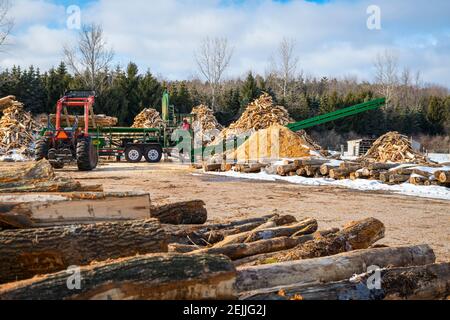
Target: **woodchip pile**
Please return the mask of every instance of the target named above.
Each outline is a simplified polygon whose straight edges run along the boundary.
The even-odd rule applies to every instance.
[[[157,110],[150,108],[146,109],[144,109],[140,114],[135,117],[134,122],[132,128],[158,128],[163,126],[164,124],[159,112]]]
[[[154,218],[96,223],[87,221],[76,225],[57,225],[47,228],[18,228],[0,231],[0,285],[0,300],[41,299],[59,300],[82,299],[107,299],[200,300],[204,299],[281,300],[353,299],[359,300],[408,299],[445,299],[450,293],[450,263],[437,263],[433,250],[427,245],[414,245],[402,247],[388,247],[375,244],[385,237],[385,227],[381,221],[373,218],[352,222],[340,229],[322,229],[314,218],[296,218],[291,215],[275,215],[205,224],[203,220],[190,225],[168,224]],[[82,290],[68,290],[67,285],[67,268],[72,265],[81,266]],[[382,291],[366,286],[368,278],[374,274],[365,269],[373,264],[379,267],[383,285]],[[167,205],[162,211],[166,215],[179,214],[182,207]],[[1,215],[7,215],[7,208],[2,208]],[[191,210],[202,210],[198,205]]]
[[[38,128],[37,124],[30,113],[26,112],[23,104],[15,100],[15,96],[8,96],[8,97],[0,99],[0,113],[4,113],[0,119],[0,153],[4,154],[12,150],[19,150],[19,153],[29,156],[32,152],[31,151],[34,140],[33,134]]]
[[[406,137],[397,132],[389,132],[378,139],[363,158],[385,163],[389,162],[394,163],[427,163],[429,162],[426,157],[413,149],[411,145],[411,141]]]

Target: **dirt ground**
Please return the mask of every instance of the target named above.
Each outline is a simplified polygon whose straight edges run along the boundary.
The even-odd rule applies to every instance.
[[[391,246],[422,244],[429,244],[435,250],[438,261],[450,261],[450,201],[428,199],[375,192],[363,192],[344,188],[300,186],[283,182],[266,182],[215,176],[204,174],[189,167],[173,163],[151,164],[105,163],[93,172],[78,172],[73,166],[56,172],[62,176],[70,176],[86,184],[103,184],[105,191],[145,191],[150,193],[153,204],[164,204],[175,201],[201,199],[206,202],[210,221],[260,216],[272,213],[291,214],[298,218],[313,217],[319,221],[320,228],[341,227],[351,221],[372,217],[380,219],[386,226],[386,238],[379,243]],[[1,168],[15,165],[2,163]]]
[[[426,243],[433,247],[439,261],[450,261],[450,201],[436,200],[389,194],[378,192],[363,192],[344,188],[300,186],[282,182],[265,182],[214,176],[203,174],[188,167],[176,164],[164,164],[150,165],[146,163],[132,165],[125,163],[112,163],[103,165],[93,172],[81,173],[70,167],[58,174],[67,175],[87,183],[102,183],[106,191],[145,191],[151,194],[152,201],[156,204],[163,204],[175,201],[202,199],[207,205],[210,220],[221,220],[229,218],[238,218],[260,216],[275,212],[285,214],[291,214],[299,218],[306,217],[313,217],[317,219],[321,228],[340,227],[351,221],[371,217],[377,218],[384,222],[387,228],[386,237],[381,243],[389,246],[420,244]]]

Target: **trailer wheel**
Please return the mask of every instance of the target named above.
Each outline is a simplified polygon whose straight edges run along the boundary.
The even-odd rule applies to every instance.
[[[63,169],[65,165],[63,162],[52,162],[51,165],[54,169]]]
[[[80,171],[91,171],[97,167],[98,163],[98,155],[97,150],[93,143],[92,143],[90,139],[83,139],[78,141],[77,146],[77,161],[78,167]]]
[[[36,142],[35,151],[35,160],[38,161],[39,161],[43,159],[48,159],[49,143],[50,145],[49,139],[42,137]]]
[[[158,163],[161,161],[163,154],[162,149],[158,146],[154,146],[146,149],[144,155],[147,162],[152,163]]]
[[[129,147],[131,148],[127,148],[125,152],[125,157],[127,161],[128,162],[133,163],[137,163],[141,162],[143,155],[141,149],[137,147]]]

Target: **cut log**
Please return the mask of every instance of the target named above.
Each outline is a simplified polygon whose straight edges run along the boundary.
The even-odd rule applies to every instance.
[[[304,234],[310,234],[316,232],[318,224],[316,220],[312,219],[308,219],[291,226],[285,226],[273,228],[251,231],[234,235],[227,237],[222,241],[214,245],[215,248],[222,247],[232,244],[247,242],[252,242],[265,239],[265,240],[280,237],[289,237],[296,233],[301,232]]]
[[[255,266],[261,264],[260,262],[263,261],[269,262],[281,252],[286,252],[290,249],[288,247],[287,250],[278,251],[270,253],[259,254],[251,256],[234,261],[235,266]],[[334,228],[327,230],[319,231],[313,234],[305,235],[299,237],[291,238],[296,240],[298,245],[317,239],[319,239],[325,236],[339,232],[340,229]]]
[[[320,171],[320,166],[319,166],[307,165],[309,166],[305,166],[306,175],[309,177],[313,177],[317,174],[316,173]]]
[[[298,170],[298,166],[295,164],[291,164],[287,165],[282,165],[277,167],[277,174],[281,176],[285,176],[289,174],[291,172],[295,172]]]
[[[196,200],[190,201],[176,203],[172,203],[164,206],[152,207],[151,212],[151,217],[156,218],[162,223],[165,224],[185,225],[192,224],[202,224],[206,223],[207,219],[207,211],[205,207],[206,204],[201,200]]]
[[[406,182],[410,179],[410,175],[394,174],[390,174],[389,177],[389,182],[393,184],[400,184]]]
[[[272,259],[271,263],[305,259],[328,256],[348,251],[368,248],[381,239],[384,238],[385,230],[383,223],[376,219],[372,218],[369,218],[361,221],[352,223],[342,230],[335,234],[333,234],[307,242],[295,248],[277,255]]]
[[[260,289],[289,285],[293,283],[304,284],[319,281],[324,282],[339,281],[350,278],[354,275],[366,272],[369,266],[377,266],[381,268],[392,267],[404,267],[425,265],[434,263],[436,258],[432,249],[426,245],[421,246],[390,248],[382,248],[363,250],[348,252],[333,256],[287,262],[277,264],[249,267],[238,268],[237,285],[238,292],[245,292]]]
[[[160,252],[167,252],[167,237],[159,222],[155,219],[125,222],[105,223],[94,225],[61,227],[4,231],[0,233],[0,283],[30,278],[38,274],[44,274],[63,270],[73,265],[87,265],[94,261],[100,261],[142,254]]]
[[[0,196],[0,224],[5,228],[33,228],[79,224],[89,224],[101,222],[109,222],[139,219],[146,219],[150,218],[150,195],[142,193],[69,193],[71,194],[53,195],[45,195],[39,196],[40,200],[36,202],[36,197],[32,195]],[[66,210],[69,205],[71,210]]]
[[[294,299],[299,297],[303,300],[397,300],[430,300],[445,299],[450,293],[450,263],[443,263],[439,264],[401,268],[384,269],[379,271],[381,288],[374,288],[367,285],[371,283],[369,278],[374,275],[374,272],[363,274],[348,280],[323,284],[299,285],[293,285],[280,288],[264,289],[241,296],[241,300],[285,300]]]
[[[168,252],[171,253],[189,253],[197,250],[201,250],[202,248],[202,247],[194,245],[187,245],[175,243],[173,243],[168,245]]]
[[[394,168],[398,166],[398,164],[379,163],[370,163],[372,164],[368,164],[367,168],[370,170],[389,170]]]
[[[450,171],[444,171],[440,173],[439,178],[440,179],[438,179],[440,183],[445,184],[450,183]]]
[[[128,300],[132,299],[145,300],[198,300],[209,299],[216,300],[237,298],[234,287],[236,276],[235,268],[229,259],[223,256],[166,254],[151,254],[147,255],[112,261],[80,268],[81,282],[79,288],[72,290],[68,288],[68,278],[71,274],[66,271],[5,285],[0,287],[0,300]]]
[[[231,260],[235,260],[240,259],[247,257],[266,253],[275,252],[288,249],[293,248],[302,242],[302,239],[296,238],[281,237],[267,240],[261,240],[249,243],[238,243],[220,247],[216,247],[201,249],[192,252],[192,254],[222,254],[229,257]]]
[[[353,171],[346,169],[331,169],[329,173],[330,178],[337,180],[341,179],[342,178],[346,178],[350,176],[350,173]]]
[[[328,165],[330,164],[325,164],[320,167],[320,172],[323,176],[327,176],[329,175],[331,170],[336,169],[338,169],[338,166]]]
[[[118,123],[118,118],[106,116],[107,115],[94,115],[95,125],[102,127],[115,127]],[[67,125],[70,127],[74,126],[76,120],[78,119],[78,127],[80,128],[84,127],[84,116],[79,116],[69,115],[68,116],[62,115],[62,121],[63,125]],[[48,117],[46,116],[41,118],[39,121],[42,125],[47,126],[49,118],[50,116],[50,123],[54,125],[56,124],[56,115],[53,114]],[[90,115],[88,124],[91,128],[93,125],[92,118]],[[67,124],[67,119],[69,120],[69,124]]]
[[[296,172],[297,176],[306,176],[306,169],[303,167],[299,168]]]
[[[300,159],[298,160],[294,160],[294,164],[295,164],[300,167],[301,166],[317,166],[319,167],[329,162],[329,160],[324,159]]]
[[[222,167],[222,164],[209,164],[205,162],[203,165],[203,171],[205,172],[220,171]]]
[[[412,175],[409,180],[409,184],[410,183],[414,185],[425,185],[425,182],[428,181],[428,178],[422,176],[416,175]]]
[[[93,192],[102,192],[104,188],[100,185],[82,186],[78,181],[68,178],[57,178],[51,165],[46,159],[40,161],[15,167],[4,171],[0,171],[0,193],[37,192],[72,192],[76,191]]]
[[[387,183],[389,182],[389,178],[390,174],[388,171],[383,171],[385,172],[380,172],[379,178],[382,183]]]

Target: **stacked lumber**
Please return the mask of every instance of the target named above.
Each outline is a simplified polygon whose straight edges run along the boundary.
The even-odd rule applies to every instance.
[[[115,127],[118,123],[118,118],[109,116],[103,114],[94,115],[94,122],[92,120],[92,116],[89,117],[88,125],[90,128],[94,127],[94,123],[95,121],[95,126],[102,127]],[[78,127],[82,129],[85,125],[85,120],[84,116],[67,115],[63,114],[61,116],[61,126],[72,127],[75,125],[76,121],[78,121]],[[42,116],[39,120],[41,126],[46,127],[50,121],[51,125],[56,125],[56,114],[51,114],[47,116]]]
[[[237,134],[250,131],[255,131],[268,128],[274,125],[281,125],[283,126],[293,122],[287,110],[281,106],[275,106],[273,103],[273,99],[269,94],[265,93],[248,105],[246,109],[238,121],[230,125],[230,126],[226,133],[237,133]]]
[[[429,163],[428,159],[423,155],[413,149],[411,145],[411,141],[405,136],[397,132],[389,132],[378,139],[364,157],[364,159],[369,159],[378,162],[384,163],[388,162],[395,163]]]
[[[163,126],[164,124],[159,112],[157,110],[150,108],[146,108],[148,109],[145,109],[139,114],[135,117],[134,122],[132,126],[132,128],[158,128]]]
[[[30,113],[26,112],[23,104],[15,100],[15,96],[9,96],[0,100],[0,109],[3,113],[3,115],[0,119],[0,154],[5,154],[13,150],[18,150],[19,153],[25,156],[31,156],[32,152],[34,139],[33,135],[38,128],[37,124]]]
[[[62,192],[85,191],[90,191],[94,192],[103,191],[103,187],[100,185],[82,185],[81,183],[70,178],[57,177],[50,163],[45,159],[38,162],[29,163],[11,168],[6,171],[0,171],[0,193],[47,192]]]

